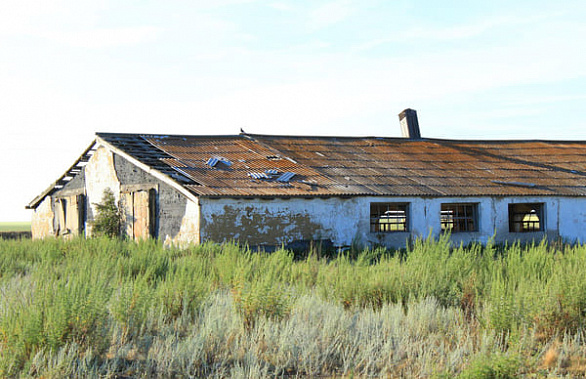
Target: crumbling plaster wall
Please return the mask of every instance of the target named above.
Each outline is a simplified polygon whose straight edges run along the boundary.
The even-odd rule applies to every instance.
[[[84,194],[85,178],[84,172],[82,171],[62,188],[51,195],[46,197],[34,210],[31,220],[31,234],[33,239],[38,239],[53,236],[57,236],[60,232],[59,218],[57,213],[58,209],[57,199],[66,198],[71,201],[71,197],[80,194]]]
[[[104,191],[107,187],[112,191],[118,203],[121,197],[121,191],[127,191],[156,188],[156,217],[155,236],[163,241],[168,245],[180,245],[200,242],[199,227],[199,207],[197,199],[188,199],[176,189],[151,175],[119,155],[114,153],[104,146],[99,146],[88,162],[81,173],[68,183],[62,189],[51,196],[47,196],[34,211],[32,219],[32,230],[33,238],[42,238],[55,235],[57,218],[55,200],[61,196],[67,196],[73,193],[85,194],[86,218],[85,228],[87,236],[91,236],[91,222],[95,217],[97,211],[96,204],[102,203]]]
[[[102,202],[105,189],[110,189],[114,195],[117,203],[120,199],[120,182],[116,174],[114,166],[114,156],[109,150],[102,146],[99,146],[88,162],[84,169],[85,173],[85,180],[87,212],[87,221],[86,230],[88,235],[92,236],[91,226],[91,222],[95,217],[97,213],[97,204]]]
[[[199,222],[199,207],[197,199],[189,199],[172,187],[138,167],[119,155],[114,154],[114,168],[117,176],[122,185],[122,189],[135,187],[136,188],[156,188],[157,197],[156,200],[156,237],[163,241],[167,245],[184,245],[188,243],[200,243]]]
[[[48,195],[34,210],[31,220],[31,231],[32,239],[40,239],[55,235],[54,223],[55,215],[53,207],[53,199]]]
[[[277,246],[297,240],[312,240],[329,239],[338,244],[349,244],[358,230],[361,219],[355,214],[360,198],[332,198],[277,198],[271,199],[249,198],[220,198],[216,199],[206,198],[200,198],[202,223],[201,228],[202,241],[212,241],[216,242],[231,241],[236,241],[256,246],[260,245]]]
[[[392,247],[404,247],[410,239],[432,237],[437,238],[441,233],[440,214],[442,203],[478,203],[478,232],[454,233],[451,237],[455,244],[476,242],[487,243],[493,236],[496,242],[515,241],[528,242],[541,240],[545,236],[551,239],[560,237],[568,241],[586,240],[586,199],[577,198],[509,197],[504,198],[478,197],[425,198],[417,197],[362,197],[348,198],[332,197],[328,198],[277,198],[269,199],[201,198],[202,241],[209,240],[219,242],[232,240],[253,245],[279,245],[302,239],[331,239],[335,246],[345,246],[355,244],[366,246],[382,245]],[[371,202],[390,202],[409,203],[409,232],[378,233],[370,232],[370,206]],[[511,233],[509,229],[508,207],[509,203],[545,203],[545,232]]]
[[[439,236],[441,203],[478,203],[479,231],[469,233],[454,233],[451,238],[455,243],[486,242],[494,236],[496,242],[517,241],[528,242],[541,239],[545,236],[552,239],[561,238],[569,242],[586,242],[586,199],[581,197],[510,197],[496,198],[488,197],[432,198],[410,197],[351,197],[250,199],[238,198],[197,198],[189,199],[176,189],[102,146],[98,148],[82,172],[61,190],[45,198],[34,211],[32,219],[32,234],[34,239],[55,235],[55,198],[73,193],[86,192],[87,219],[91,221],[95,214],[95,204],[101,202],[105,187],[112,189],[117,200],[124,187],[157,188],[156,208],[157,215],[156,236],[167,244],[179,245],[207,241],[223,242],[233,240],[254,245],[281,245],[297,240],[309,240],[330,239],[339,247],[355,243],[361,245],[383,245],[393,247],[404,247],[408,240],[419,237]],[[409,203],[409,232],[381,233],[370,232],[370,202],[394,202]],[[508,203],[545,203],[545,232],[519,233],[509,233]],[[86,223],[87,231],[92,223]]]
[[[456,244],[466,244],[474,242],[479,242],[485,244],[491,239],[498,243],[519,241],[524,242],[539,241],[545,237],[552,239],[560,237],[565,238],[564,233],[560,233],[560,204],[564,198],[544,197],[463,197],[435,198],[420,198],[416,197],[404,198],[382,198],[368,199],[377,202],[406,202],[410,204],[410,233],[386,233],[381,237],[382,233],[373,233],[367,232],[363,234],[370,243],[375,243],[378,239],[382,238],[384,245],[404,246],[404,242],[409,238],[426,238],[430,236],[437,239],[441,233],[441,222],[440,215],[442,203],[478,203],[478,232],[460,232],[451,234],[451,240]],[[515,233],[509,231],[509,211],[508,206],[512,203],[544,203],[545,231]],[[404,234],[403,245],[395,245],[393,240],[396,240],[395,234]]]

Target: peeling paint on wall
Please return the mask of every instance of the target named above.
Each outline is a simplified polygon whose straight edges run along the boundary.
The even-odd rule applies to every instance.
[[[86,190],[87,196],[88,222],[94,219],[96,212],[96,205],[102,202],[104,191],[108,188],[112,190],[117,203],[120,198],[120,182],[115,172],[113,154],[103,146],[99,146],[85,167]],[[87,229],[88,235],[91,235],[91,224],[90,222]]]
[[[329,233],[313,216],[309,210],[295,209],[284,205],[282,201],[275,201],[274,204],[237,204],[231,205],[225,204],[220,208],[214,206],[214,210],[202,217],[202,239],[219,242],[232,240],[253,245],[276,245],[285,244],[294,240],[328,238]]]
[[[525,242],[538,241],[545,237],[554,239],[561,237],[567,240],[572,235],[584,241],[586,236],[586,212],[579,211],[582,199],[525,197],[489,198],[469,198],[371,197],[333,198],[253,200],[227,198],[213,199],[202,198],[202,224],[201,229],[202,241],[209,240],[219,242],[233,240],[254,245],[278,245],[300,239],[331,239],[335,246],[347,246],[353,244],[365,246],[383,245],[390,247],[405,247],[409,240],[416,238],[438,237],[441,231],[440,214],[442,203],[478,203],[478,231],[453,233],[450,237],[455,244],[476,242],[485,243],[494,237],[497,243],[517,241]],[[410,204],[409,221],[409,231],[384,233],[370,231],[370,202],[398,202]],[[545,231],[509,233],[508,203],[536,202],[543,203],[546,210]]]
[[[168,183],[155,177],[119,155],[114,154],[104,146],[99,146],[82,172],[62,189],[45,198],[34,211],[32,222],[32,238],[42,238],[81,228],[71,216],[80,210],[75,196],[86,193],[87,218],[91,222],[95,214],[95,204],[100,203],[105,189],[110,188],[122,206],[125,216],[124,228],[132,238],[141,239],[151,235],[159,238],[167,245],[181,246],[208,241],[220,242],[232,240],[253,245],[281,245],[297,240],[313,240],[330,239],[335,246],[362,245],[383,245],[391,247],[404,247],[408,240],[415,238],[438,237],[441,229],[440,216],[442,203],[473,203],[478,205],[478,231],[455,233],[451,236],[453,243],[486,242],[494,236],[496,242],[514,241],[529,242],[544,238],[562,238],[571,242],[586,241],[586,212],[583,198],[526,196],[492,197],[452,197],[448,198],[416,197],[330,197],[261,199],[257,198],[199,198],[194,202]],[[408,231],[383,233],[370,231],[370,206],[372,202],[397,202],[409,204]],[[509,233],[508,207],[509,203],[543,203],[545,211],[545,231]]]
[[[47,237],[51,236],[55,236],[55,231],[53,227],[54,216],[55,218],[54,212],[52,208],[52,198],[48,195],[34,211],[33,216],[31,222],[31,230],[33,239],[38,239]]]
[[[181,220],[181,225],[178,233],[173,236],[166,234],[164,240],[164,246],[177,246],[181,247],[190,244],[200,244],[200,232],[199,225],[200,213],[199,204],[188,200],[185,205],[185,211]]]

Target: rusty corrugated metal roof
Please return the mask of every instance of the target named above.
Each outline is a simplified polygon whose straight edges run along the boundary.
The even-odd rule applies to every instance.
[[[307,137],[259,135],[210,136],[185,136],[99,133],[99,137],[142,162],[168,175],[197,196],[234,196],[238,197],[261,196],[356,196],[361,195],[386,196],[586,196],[586,142],[550,141],[473,141],[363,137]],[[274,169],[278,174],[268,175],[269,179],[253,179],[251,173],[263,173]],[[275,180],[285,172],[295,173],[292,179],[285,183]],[[214,167],[207,163],[211,157],[219,161]]]

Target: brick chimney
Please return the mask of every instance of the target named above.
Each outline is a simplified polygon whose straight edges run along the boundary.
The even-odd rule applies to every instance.
[[[408,108],[399,113],[400,123],[403,137],[411,139],[421,139],[421,136],[418,121],[417,114],[415,110]]]

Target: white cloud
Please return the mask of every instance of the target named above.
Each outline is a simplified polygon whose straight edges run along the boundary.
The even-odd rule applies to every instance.
[[[579,20],[531,15],[524,18],[505,15],[478,22],[467,22],[442,28],[417,27],[364,45],[366,49],[397,40],[431,42],[435,49],[383,49],[375,55],[349,49],[348,43],[318,31],[331,25],[342,26],[362,4],[345,1],[324,3],[299,23],[299,12],[309,5],[277,0],[267,5],[292,13],[286,38],[281,44],[279,30],[261,30],[262,25],[247,30],[241,14],[233,18],[233,7],[221,8],[234,1],[171,3],[162,7],[152,5],[137,19],[125,8],[102,0],[87,8],[83,2],[63,1],[54,3],[8,0],[0,6],[0,32],[37,36],[71,46],[102,47],[149,43],[158,54],[133,56],[132,51],[118,56],[116,50],[49,49],[44,39],[16,40],[4,54],[12,59],[0,60],[0,124],[6,129],[0,142],[1,159],[20,164],[2,166],[2,177],[11,178],[19,186],[16,208],[3,207],[3,216],[17,211],[63,171],[88,144],[96,131],[148,133],[236,134],[241,126],[251,133],[349,135],[400,135],[396,113],[409,106],[419,110],[423,134],[433,137],[505,136],[522,116],[531,119],[524,128],[516,126],[518,137],[535,135],[530,123],[539,118],[540,110],[566,100],[577,104],[586,96],[575,87],[571,95],[549,95],[543,90],[514,98],[521,90],[502,100],[499,88],[529,85],[532,89],[544,84],[586,77],[586,50],[578,48],[586,36],[586,27]],[[491,37],[490,44],[463,43],[485,35]],[[238,42],[251,39],[250,30],[258,37],[252,44]],[[474,104],[477,98],[489,100],[494,104]],[[107,23],[112,19],[127,20],[120,24]],[[491,36],[495,34],[508,36],[503,41]],[[458,107],[457,118],[447,113]],[[302,33],[309,25],[313,34]],[[14,8],[4,14],[7,4]],[[271,49],[261,43],[268,41]]]

